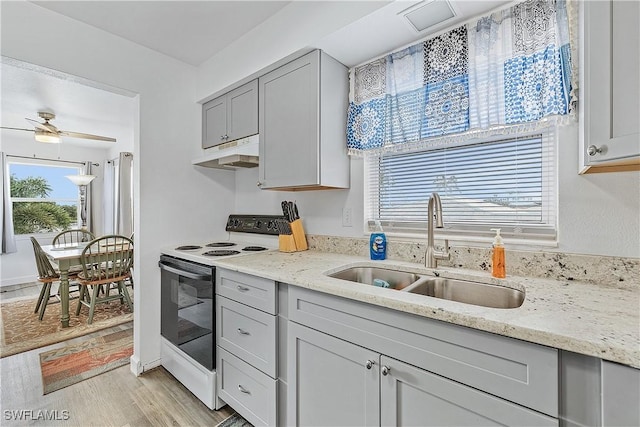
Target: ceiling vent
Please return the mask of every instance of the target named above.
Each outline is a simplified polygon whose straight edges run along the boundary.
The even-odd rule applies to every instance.
[[[444,22],[448,21],[456,16],[456,15],[450,3],[446,0],[428,0],[402,12],[412,28],[419,33]]]

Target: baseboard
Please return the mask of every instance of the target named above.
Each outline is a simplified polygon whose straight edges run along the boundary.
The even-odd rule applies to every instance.
[[[144,364],[140,361],[139,357],[134,354],[130,358],[130,370],[134,375],[139,376],[145,372],[157,367],[161,365],[161,359],[157,359],[148,363]]]
[[[21,278],[16,278],[2,281],[0,284],[0,292],[8,292],[17,290],[36,285],[35,284],[35,278],[32,276],[26,276]]]

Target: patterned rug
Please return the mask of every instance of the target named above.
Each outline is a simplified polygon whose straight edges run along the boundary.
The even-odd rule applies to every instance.
[[[40,353],[40,362],[42,374],[43,388],[44,395],[127,364],[133,352],[133,329],[129,328],[124,330],[91,339],[69,346]]]
[[[251,424],[241,416],[239,414],[235,413],[217,425],[216,427],[253,427],[253,425]]]
[[[126,305],[121,305],[118,300],[96,306],[92,325],[87,325],[88,313],[88,307],[83,307],[79,316],[74,315],[78,299],[70,300],[70,320],[68,328],[62,328],[60,321],[60,304],[49,302],[43,320],[38,321],[38,314],[33,313],[38,298],[16,301],[0,304],[0,358],[16,354],[92,333],[107,328],[132,321],[133,315]]]

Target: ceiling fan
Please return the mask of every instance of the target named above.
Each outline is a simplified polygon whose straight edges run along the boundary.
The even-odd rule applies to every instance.
[[[116,142],[115,138],[101,136],[83,133],[60,130],[48,121],[55,119],[55,114],[50,112],[39,111],[38,116],[45,121],[42,123],[32,119],[26,118],[36,129],[30,129],[7,127],[0,127],[0,128],[5,129],[18,130],[34,132],[36,141],[47,143],[59,143],[61,136],[111,142]]]

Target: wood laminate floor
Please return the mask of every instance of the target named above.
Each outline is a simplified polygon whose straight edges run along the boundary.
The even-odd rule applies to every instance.
[[[80,342],[89,338],[132,327],[130,323],[71,340],[0,359],[0,426],[22,426],[26,425],[49,426],[215,426],[234,412],[228,406],[219,411],[211,411],[161,366],[138,377],[132,374],[128,365],[116,369],[44,396],[38,355],[42,352]],[[3,295],[3,300],[11,299],[11,295]]]

